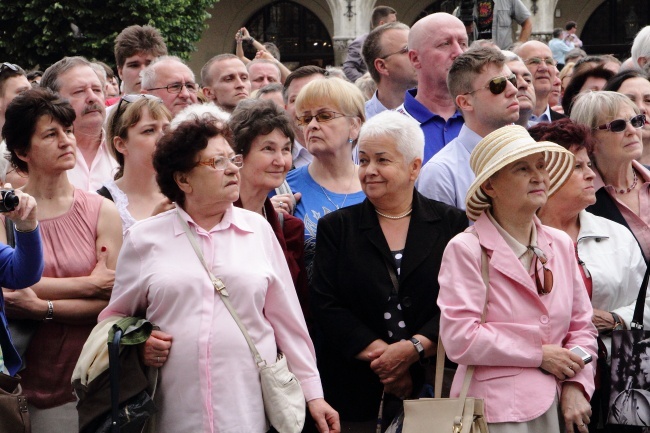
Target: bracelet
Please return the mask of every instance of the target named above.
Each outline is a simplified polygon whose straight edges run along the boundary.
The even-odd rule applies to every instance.
[[[611,315],[614,321],[614,326],[611,330],[624,330],[625,326],[623,321],[618,314],[614,313],[615,312],[610,312]]]
[[[34,229],[26,231],[22,230],[19,230],[14,224],[14,228],[16,232],[23,233],[30,233],[34,231],[38,228],[38,221],[36,225],[34,228]]]
[[[53,303],[51,300],[47,300],[48,308],[46,316],[44,320],[44,321],[48,321],[53,319]]]

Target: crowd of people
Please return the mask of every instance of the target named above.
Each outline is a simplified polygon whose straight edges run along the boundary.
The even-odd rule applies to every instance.
[[[182,59],[169,54],[162,35],[153,26],[127,26],[115,39],[115,68],[81,57],[65,57],[45,70],[28,73],[10,61],[0,65],[1,180],[6,189],[15,189],[19,204],[1,215],[7,229],[0,232],[0,318],[0,388],[12,392],[19,374],[34,433],[78,432],[79,422],[71,379],[84,344],[96,325],[120,317],[146,318],[157,326],[139,351],[144,366],[158,370],[155,432],[269,432],[257,364],[240,329],[223,302],[210,273],[224,283],[231,302],[263,358],[271,364],[281,351],[303,389],[308,414],[303,431],[364,433],[385,430],[402,412],[403,400],[430,395],[439,338],[447,352],[444,383],[451,396],[458,396],[468,367],[475,367],[467,395],[483,399],[491,433],[641,431],[607,424],[611,394],[600,378],[609,375],[612,330],[629,329],[650,250],[650,25],[637,34],[628,60],[585,54],[575,21],[555,30],[549,43],[531,39],[530,13],[518,0],[490,2],[489,9],[464,0],[456,14],[434,13],[407,27],[390,6],[374,8],[370,32],[354,40],[342,69],[304,66],[290,72],[282,63],[276,45],[256,41],[244,27],[235,34],[236,54],[222,53],[205,62],[198,78]],[[9,333],[12,323],[31,323],[32,331],[24,341]],[[522,25],[517,42],[502,32],[506,22]],[[570,349],[578,345],[595,360],[589,363]],[[254,60],[244,57],[244,42],[258,50]],[[650,308],[645,308],[644,325],[650,326]]]

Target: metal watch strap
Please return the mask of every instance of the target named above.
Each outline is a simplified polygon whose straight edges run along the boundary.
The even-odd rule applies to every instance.
[[[614,326],[611,330],[623,330],[625,329],[625,325],[623,321],[617,313],[611,312],[610,313],[614,321]]]

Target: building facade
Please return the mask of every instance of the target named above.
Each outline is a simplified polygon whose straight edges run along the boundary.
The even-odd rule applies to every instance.
[[[441,11],[452,12],[460,0],[288,0],[220,0],[208,11],[211,15],[206,29],[190,62],[191,67],[197,74],[205,62],[215,55],[223,53],[235,53],[235,33],[242,27],[247,27],[253,37],[259,41],[276,43],[282,54],[282,61],[291,69],[304,64],[339,65],[345,60],[347,44],[357,36],[369,31],[370,14],[373,8],[379,4],[393,7],[398,13],[398,20],[410,25],[426,14]],[[569,19],[578,23],[578,34],[583,41],[588,54],[612,53],[622,58],[629,56],[630,46],[635,34],[646,25],[650,24],[650,2],[646,0],[521,0],[533,13],[533,36],[546,41],[554,27],[562,27]],[[248,46],[245,54],[251,59],[255,53]]]

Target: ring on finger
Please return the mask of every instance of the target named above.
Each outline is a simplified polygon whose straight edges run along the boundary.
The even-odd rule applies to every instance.
[[[283,207],[284,206],[284,202],[282,201],[279,202],[279,207]]]
[[[156,357],[157,363],[160,363],[160,357],[158,357],[160,356]]]

